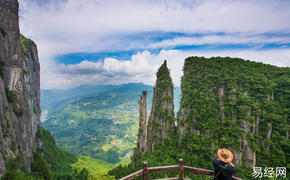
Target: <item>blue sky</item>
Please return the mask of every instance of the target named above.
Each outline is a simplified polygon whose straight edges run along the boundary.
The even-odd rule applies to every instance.
[[[260,0],[256,1],[246,0],[196,0],[192,1],[186,0],[159,1],[147,0],[134,1],[130,0],[119,1],[99,0],[51,0],[47,1],[39,0],[20,0],[20,25],[22,33],[36,42],[38,46],[41,68],[41,88],[66,88],[86,84],[119,84],[133,82],[142,82],[146,84],[154,84],[156,70],[166,58],[175,85],[179,87],[184,59],[189,56],[225,56],[238,57],[279,66],[290,66],[290,26],[289,22],[290,16],[290,1],[283,0],[275,1]]]

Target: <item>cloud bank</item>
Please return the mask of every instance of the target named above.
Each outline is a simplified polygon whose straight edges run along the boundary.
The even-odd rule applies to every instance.
[[[290,50],[253,51],[227,51],[205,52],[193,51],[163,50],[158,54],[153,54],[148,51],[140,52],[134,55],[128,60],[120,60],[113,58],[107,58],[102,62],[90,62],[85,60],[77,64],[71,64],[67,65],[61,64],[58,72],[58,76],[63,78],[50,80],[51,78],[45,80],[47,87],[66,87],[77,86],[83,84],[119,84],[133,82],[141,82],[146,84],[155,85],[155,74],[162,63],[166,59],[175,86],[180,86],[180,82],[182,74],[183,63],[185,58],[191,56],[203,56],[208,57],[217,56],[226,57],[228,56],[233,57],[237,57],[249,60],[255,59],[257,62],[261,62],[278,66],[290,66]]]

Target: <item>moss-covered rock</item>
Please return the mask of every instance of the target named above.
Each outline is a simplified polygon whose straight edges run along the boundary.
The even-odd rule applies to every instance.
[[[23,51],[26,56],[29,56],[29,53],[31,49],[31,46],[35,44],[34,43],[32,40],[25,37],[21,34],[20,35],[20,41]]]

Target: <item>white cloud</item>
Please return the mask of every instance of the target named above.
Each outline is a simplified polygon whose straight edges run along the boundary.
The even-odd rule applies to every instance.
[[[194,55],[211,56],[230,56],[256,60],[260,60],[266,63],[282,66],[289,66],[289,49],[261,51],[249,50],[238,51],[232,50],[206,52],[202,51],[187,52],[170,50],[164,50],[157,54],[152,54],[147,50],[134,55],[130,59],[123,61],[116,59],[105,58],[103,62],[98,63],[85,61],[75,65],[60,65],[53,59],[57,55],[68,53],[81,52],[121,51],[123,50],[161,48],[180,45],[225,44],[239,43],[237,44],[289,43],[290,26],[288,22],[290,18],[290,1],[246,0],[221,0],[217,1],[209,0],[197,0],[193,1],[183,0],[142,0],[138,1],[132,0],[117,1],[103,0],[51,0],[47,1],[29,0],[19,0],[21,13],[20,25],[22,33],[35,41],[38,47],[41,67],[41,88],[57,88],[74,86],[85,83],[112,83],[116,84],[128,82],[143,82],[149,84],[154,84],[155,72],[164,59],[167,59],[175,85],[179,85],[182,72],[183,60],[188,56]],[[156,42],[152,42],[150,38],[143,37],[143,32],[162,32],[199,33],[205,35],[200,37],[177,37]],[[212,35],[221,32],[225,35]],[[271,36],[264,35],[271,34]]]
[[[222,35],[224,36],[218,35],[211,35],[199,37],[177,37],[172,39],[168,39],[158,42],[150,44],[149,47],[152,48],[172,47],[179,45],[194,45],[215,44],[260,44],[275,43],[280,44],[289,43],[290,41],[290,37],[269,37],[260,35],[256,36],[249,36],[245,34],[234,35],[230,34],[231,35]]]
[[[132,74],[146,74],[152,70],[152,64],[153,64],[156,57],[155,57],[148,51],[143,51],[142,53],[138,52],[137,54],[132,56],[131,60],[121,61],[118,60],[113,58],[106,58],[104,61],[104,69],[109,72],[112,72],[117,73],[115,72],[121,73],[125,73],[129,75]]]
[[[61,64],[60,67],[60,71],[64,73],[73,73],[78,75],[81,74],[94,74],[103,71],[102,67],[102,63],[100,62],[98,62],[96,63],[85,60],[84,60],[77,64],[71,64],[67,65]]]
[[[53,74],[53,77],[60,77],[51,81],[52,77],[48,77],[44,76],[42,87],[47,88],[63,88],[75,86],[83,84],[118,84],[134,82],[142,82],[146,84],[155,85],[155,75],[158,69],[166,58],[167,63],[175,86],[179,86],[181,77],[183,73],[182,70],[185,57],[194,56],[199,56],[210,57],[215,56],[228,57],[237,57],[278,66],[290,66],[290,50],[251,51],[247,50],[243,51],[219,51],[213,52],[191,51],[192,52],[173,50],[163,50],[158,54],[153,54],[148,51],[140,52],[132,56],[130,60],[123,61],[111,58],[107,58],[102,62],[89,62],[85,60],[78,64],[70,65],[61,65],[59,73]],[[82,73],[75,73],[80,72]]]
[[[48,2],[45,6],[41,6],[33,1],[20,0],[22,12],[20,22],[22,32],[35,40],[39,46],[41,53],[54,54],[67,53],[85,51],[100,51],[106,49],[118,48],[125,49],[136,45],[135,40],[125,41],[121,38],[131,34],[154,31],[169,32],[203,33],[212,32],[238,33],[255,34],[272,32],[279,33],[290,33],[290,24],[286,23],[290,18],[290,1],[269,1],[265,0],[253,1],[249,0],[237,1],[225,1],[227,0],[215,1],[208,0],[202,1],[198,0],[194,1],[181,1],[177,0],[169,1],[139,1],[127,0],[121,1],[81,0],[70,0],[58,2],[54,0]],[[142,42],[138,42],[138,46],[146,46]]]

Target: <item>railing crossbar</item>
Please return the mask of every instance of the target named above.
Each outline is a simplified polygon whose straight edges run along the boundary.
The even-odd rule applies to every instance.
[[[196,172],[194,173],[200,174],[213,175],[214,173],[214,171],[205,169],[191,167],[189,166],[184,166],[184,170],[187,171]]]
[[[178,177],[170,178],[166,178],[161,180],[186,180],[188,179],[184,178],[184,171],[195,172],[193,173],[209,175],[214,175],[214,171],[210,170],[192,167],[183,165],[183,160],[181,159],[179,159],[179,165],[162,166],[156,167],[152,167],[148,168],[148,166],[147,162],[144,162],[143,165],[143,169],[142,169],[131,174],[127,176],[120,179],[118,180],[131,180],[138,176],[143,175],[143,180],[148,180],[148,173],[151,172],[155,172],[173,170],[178,170]],[[238,178],[233,176],[232,180],[243,180],[239,178]]]
[[[148,168],[148,172],[156,172],[161,171],[174,170],[178,170],[179,166],[178,168],[178,165],[173,165],[169,166],[165,166],[153,167]]]
[[[121,180],[130,180],[134,179],[134,178],[139,176],[143,174],[143,169],[140,170],[135,172],[127,176],[120,179]]]

